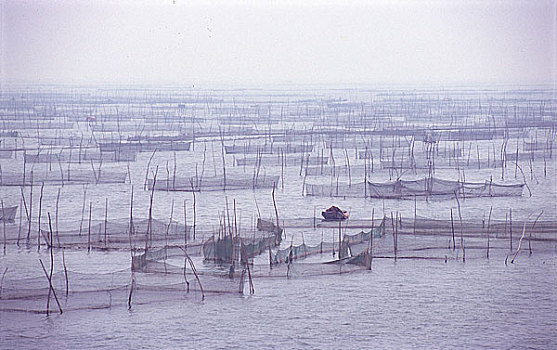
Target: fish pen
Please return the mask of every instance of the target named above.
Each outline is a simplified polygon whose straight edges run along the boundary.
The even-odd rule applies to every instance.
[[[94,89],[35,91],[13,88],[2,92],[0,108],[0,245],[5,253],[0,258],[0,310],[39,313],[120,307],[254,293],[262,280],[299,279],[364,272],[377,268],[373,261],[427,260],[440,264],[492,259],[503,265],[555,250],[557,239],[554,199],[557,194],[555,152],[557,113],[553,90],[520,91],[459,89],[445,90],[346,90],[244,91],[170,89],[162,90],[147,87],[135,90],[107,89],[101,93]],[[315,214],[332,206],[343,208],[347,215],[337,220],[323,220]]]

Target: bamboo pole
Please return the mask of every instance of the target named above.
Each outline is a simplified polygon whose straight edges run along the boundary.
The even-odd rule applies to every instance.
[[[187,268],[187,256],[184,260],[183,275],[186,287],[186,293],[189,293],[190,285],[189,280],[188,282],[186,274]]]
[[[532,233],[534,230],[534,228],[538,220],[541,216],[543,213],[543,209],[538,216],[536,218],[533,224],[529,234],[529,238],[528,242],[529,246],[529,254],[531,257],[532,253],[531,240]]]
[[[454,225],[453,216],[452,206],[450,209],[451,224],[452,238],[453,248],[453,252],[456,248],[455,237]]]
[[[92,207],[92,203],[90,200],[89,207],[89,214],[88,227],[87,246],[88,253],[90,252],[91,246],[91,223]]]
[[[135,285],[135,283],[134,272],[132,268],[131,274],[131,278],[130,289],[128,299],[128,310],[131,310],[132,306],[132,296]]]
[[[6,246],[7,242],[6,233],[6,218],[5,214],[4,203],[2,199],[1,201],[2,216],[3,228],[3,239],[4,241],[3,246],[3,250],[4,256],[6,253]]]
[[[275,198],[275,193],[276,183],[274,182],[273,181],[272,198],[275,212],[276,220],[276,227],[279,228],[280,226],[279,222],[279,218],[278,211]]]
[[[341,221],[339,221],[338,224],[338,240],[339,244],[338,255],[338,260],[340,260],[343,258],[342,245],[341,228]]]
[[[413,230],[413,234],[416,235],[416,229],[417,211],[417,198],[418,197],[414,196],[414,215]]]
[[[32,189],[32,185],[30,188],[30,202],[29,209],[28,211],[27,207],[24,194],[24,187],[20,187],[21,192],[24,206],[26,212],[28,223],[28,229],[26,241],[26,244],[29,244],[30,236],[31,223],[32,219],[31,214],[31,209]],[[19,239],[18,242],[19,244]]]
[[[60,248],[61,247],[59,235],[59,228],[58,224],[59,220],[58,221],[59,205],[60,193],[61,189],[59,187],[58,189],[56,202],[55,209],[55,215],[56,227],[55,225],[56,231],[56,235],[58,244],[58,248]]]
[[[49,301],[50,299],[50,291],[52,291],[52,293],[54,296],[58,306],[61,315],[63,312],[63,311],[61,307],[56,293],[54,287],[53,287],[51,278],[48,274],[44,265],[41,259],[39,259],[39,261],[40,263],[44,273],[49,283]],[[47,317],[49,313],[49,311],[48,306],[47,308]]]
[[[196,239],[196,216],[197,218],[196,209],[196,195],[195,191],[192,192],[193,196],[193,220],[192,231],[192,235],[194,242]]]
[[[65,294],[67,298],[69,291],[69,282],[65,260],[65,256],[64,249],[62,249],[62,259],[64,271],[65,277]]]
[[[368,270],[371,270],[372,266],[373,256],[373,249],[374,229],[374,208],[372,208],[371,227],[370,239],[369,250],[369,259]]]
[[[49,240],[50,241],[48,247],[49,245],[50,257],[50,272],[49,276],[51,280],[52,279],[53,271],[54,260],[53,255],[53,233],[52,229],[50,213],[46,213],[48,214],[49,226],[49,231],[50,235]],[[49,307],[51,290],[49,289],[48,297],[47,302],[47,312],[48,314]]]
[[[184,251],[187,252],[187,204],[185,198],[183,202],[184,224]]]
[[[83,197],[83,201],[81,215],[80,225],[79,232],[79,236],[81,236],[83,223],[85,210],[86,202],[86,196],[87,188],[87,184],[86,184],[83,186],[84,190]]]
[[[20,235],[21,235],[22,227],[23,211],[22,204],[23,200],[24,199],[20,198],[19,209],[19,223],[18,227],[17,244],[18,248],[19,247]]]
[[[133,201],[134,187],[132,184],[131,188],[130,205],[130,218],[128,231],[130,247],[130,252],[132,252],[132,247],[131,236],[134,232],[133,215]]]
[[[200,289],[202,293],[202,302],[205,298],[205,294],[195,266],[192,260],[189,256],[190,255],[186,255],[186,257],[188,261],[196,279],[200,287]]]
[[[509,251],[511,251],[512,253],[513,245],[513,240],[512,223],[512,208],[510,208],[509,211],[509,237],[510,247]]]
[[[44,186],[44,181],[41,186],[39,202],[38,224],[38,230],[37,243],[38,241],[37,247],[37,251],[40,251],[41,239],[40,240],[41,235],[41,231],[40,233],[41,227],[41,222],[42,206],[42,202]]]
[[[148,180],[148,175],[150,167],[151,162],[153,158],[154,157],[157,150],[157,148],[156,147],[148,161],[145,178],[144,185],[144,190],[148,189],[147,188]],[[153,189],[155,185],[156,184],[153,184]],[[130,180],[131,182],[131,179]],[[131,293],[130,294],[131,296]]]
[[[105,209],[104,226],[104,238],[105,248],[107,248],[107,223],[108,203],[108,199],[106,196],[105,201]]]
[[[526,230],[526,220],[523,225],[523,230],[522,235],[520,239],[516,250],[511,260],[511,263],[514,263],[514,261],[518,254],[520,250],[523,238],[524,238]]]
[[[492,207],[491,205],[488,219],[487,234],[487,247],[486,258],[489,259],[490,245],[490,224],[492,211]]]
[[[455,192],[455,197],[457,202],[458,210],[460,225],[460,232],[461,246],[463,254],[463,262],[465,262],[465,252],[463,236],[463,227],[461,211],[460,204],[458,197]]]
[[[150,202],[148,214],[148,221],[146,239],[145,248],[145,252],[147,252],[148,244],[149,246],[151,241],[152,243],[152,226],[151,228],[152,220],[152,210],[153,200],[156,183],[158,171],[158,165],[157,165],[154,176],[153,181],[153,186],[151,192],[150,198]]]

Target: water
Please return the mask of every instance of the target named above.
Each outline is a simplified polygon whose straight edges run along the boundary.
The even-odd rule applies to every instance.
[[[194,298],[134,306],[130,312],[122,305],[104,310],[73,311],[49,316],[21,313],[0,313],[1,348],[199,348],[241,349],[246,347],[265,348],[461,348],[526,348],[549,349],[557,347],[557,261],[553,252],[518,256],[514,264],[505,265],[500,256],[484,259],[445,262],[424,260],[375,260],[372,272],[364,271],[346,275],[283,279],[260,279],[255,281],[256,294],[252,296],[226,295],[208,298],[203,302]]]
[[[282,278],[255,278],[255,295],[209,295],[203,302],[196,293],[160,302],[135,303],[129,312],[125,303],[113,304],[110,309],[69,311],[48,316],[33,313],[0,311],[0,348],[220,348],[224,349],[245,348],[450,348],[524,348],[557,349],[557,245],[554,233],[550,242],[533,241],[534,254],[529,257],[526,244],[514,263],[504,263],[509,253],[507,239],[493,240],[494,249],[489,260],[485,258],[485,239],[466,239],[467,259],[464,263],[460,252],[440,251],[419,253],[433,255],[439,259],[374,259],[373,270],[340,275]],[[522,163],[532,195],[525,189],[522,197],[496,198],[471,198],[460,201],[463,219],[486,220],[492,206],[492,220],[503,220],[512,207],[514,220],[532,220],[543,210],[542,220],[557,220],[557,172],[554,159],[548,160],[546,173],[541,159],[537,159],[530,174],[526,162]],[[302,179],[298,165],[285,169],[285,184],[276,189],[277,208],[282,218],[311,218],[333,204],[350,211],[350,217],[358,220],[369,219],[373,208],[377,218],[397,211],[406,219],[414,216],[414,201],[384,200],[357,198],[323,198],[302,196]],[[209,233],[218,226],[218,215],[224,211],[226,201],[236,200],[240,227],[250,229],[259,210],[263,218],[274,218],[271,189],[197,193],[196,198],[199,231]],[[109,196],[108,220],[124,219],[129,217],[130,184],[88,185],[86,202],[92,202],[92,220],[103,220],[105,200]],[[94,274],[129,269],[130,257],[127,251],[111,252],[67,250],[65,257],[70,271]],[[9,267],[6,278],[43,277],[37,258],[49,259],[44,248],[38,254],[35,247],[19,249],[12,245],[0,259],[0,272]],[[168,220],[174,199],[174,218],[183,223],[183,201],[187,200],[188,224],[192,224],[192,194],[158,191],[154,195],[153,218]],[[82,209],[83,187],[74,185],[61,187],[60,230],[78,228]],[[150,154],[142,153],[130,166],[134,191],[134,218],[147,218],[150,192],[142,190]],[[336,228],[320,229],[307,226],[300,228],[286,228],[287,239],[282,244],[319,243],[323,234],[327,242],[337,233]],[[457,202],[450,200],[416,201],[417,216],[448,220],[451,207],[457,220]],[[203,164],[203,143],[198,140],[195,151],[177,153],[177,176],[194,175],[196,164]],[[207,142],[206,176],[221,172],[220,142]],[[151,163],[151,171],[158,165],[160,178],[167,179],[167,163],[173,173],[173,152],[158,152]],[[470,181],[500,180],[500,169],[484,168],[478,170],[467,168],[466,179]],[[58,186],[45,186],[42,216],[54,213]],[[19,205],[20,188],[2,186],[0,194],[6,205]],[[401,237],[399,248],[403,257],[407,248],[426,241],[426,237]],[[36,242],[39,187],[34,187],[32,241]],[[1,160],[3,172],[22,170],[21,151],[16,161]],[[453,180],[459,177],[455,169],[437,169],[436,177]],[[103,164],[103,170],[127,171],[127,163]],[[501,143],[496,141],[472,143],[482,148],[482,160],[491,146]],[[227,171],[243,173],[243,167],[234,167],[232,156],[226,155]],[[348,149],[351,165],[362,168],[364,162],[355,158],[356,150]],[[378,169],[370,181],[389,181],[389,175]],[[522,182],[522,176],[514,177],[514,167],[508,166],[506,178],[512,182]],[[267,175],[281,175],[281,168],[276,166],[262,168]],[[344,162],[344,150],[338,148],[334,153],[339,165]],[[330,177],[308,178],[308,182],[330,182]],[[55,251],[56,271],[61,269],[60,252]],[[90,164],[72,165],[72,169],[89,170]],[[442,237],[435,245],[445,247],[449,237]],[[514,250],[518,242],[520,228],[515,228]],[[247,166],[244,172],[250,177],[254,167]],[[44,169],[49,165],[37,164],[37,169]],[[347,235],[355,233],[359,230],[346,230]],[[389,235],[383,239],[391,244]]]

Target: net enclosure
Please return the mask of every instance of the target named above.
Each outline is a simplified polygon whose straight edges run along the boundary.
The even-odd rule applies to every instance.
[[[330,184],[305,184],[305,192],[307,196],[340,197],[358,197],[404,199],[413,199],[416,197],[437,197],[441,198],[466,197],[495,197],[522,196],[524,184],[498,184],[488,180],[484,182],[469,182],[454,180],[456,181],[434,178],[426,178],[415,180],[400,180],[382,183],[369,181],[349,184],[334,182]]]
[[[234,190],[249,189],[272,188],[274,184],[278,183],[280,176],[243,176],[237,175],[235,176],[210,177],[194,176],[187,178],[177,178],[157,179],[156,183],[153,179],[148,179],[148,190],[153,189],[163,191],[175,191],[194,192],[211,191]]]

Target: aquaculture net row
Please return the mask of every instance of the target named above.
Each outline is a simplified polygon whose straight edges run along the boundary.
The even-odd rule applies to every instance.
[[[191,297],[197,298],[206,295],[228,293],[241,293],[243,289],[243,283],[238,276],[231,278],[224,274],[199,274],[197,279],[190,264],[179,266],[164,262],[165,268],[160,269],[147,267],[143,270],[132,271],[128,269],[104,273],[83,273],[61,270],[55,272],[52,276],[52,283],[56,296],[50,292],[50,313],[59,311],[56,301],[56,297],[63,311],[83,309],[94,309],[114,307],[128,307],[131,300],[132,305],[186,298]],[[13,274],[7,273],[4,279],[0,293],[0,311],[17,311],[45,313],[47,301],[49,294],[49,282],[45,275],[28,278],[18,278]]]
[[[191,192],[212,191],[231,190],[268,188],[272,188],[274,184],[278,184],[279,176],[269,176],[263,175],[261,176],[253,176],[237,177],[231,176],[223,177],[201,177],[193,176],[189,178],[177,178],[157,179],[156,184],[154,179],[148,179],[148,185],[149,191],[153,189],[163,191],[180,191]]]
[[[64,169],[62,168],[59,170],[53,167],[52,171],[40,171],[34,170],[32,175],[30,171],[25,173],[3,173],[0,177],[0,186],[31,186],[29,185],[39,186],[43,183],[46,185],[54,185],[87,184],[125,183],[128,174],[125,172],[118,172],[101,170],[97,169],[94,172],[92,169],[88,171],[82,170]]]
[[[333,181],[329,184],[305,184],[305,192],[307,196],[352,197],[386,198],[399,199],[412,199],[416,197],[440,197],[444,198],[463,197],[495,197],[522,196],[524,184],[511,184],[507,185],[494,183],[490,181],[479,183],[446,180],[435,178],[427,178],[416,180],[399,180],[391,182],[382,183],[370,182],[361,182],[349,184],[335,182]]]
[[[163,246],[170,243],[183,243],[191,239],[191,227],[183,225],[176,221],[164,221],[156,219],[122,219],[118,220],[97,221],[93,222],[89,228],[89,221],[83,221],[76,229],[69,230],[57,231],[53,230],[52,235],[53,246],[57,248],[71,248],[118,249],[134,247],[144,247],[145,245],[156,246]],[[50,246],[50,229],[42,226],[40,232],[44,242]]]
[[[116,162],[125,162],[123,161],[136,162],[137,151],[131,150],[99,151],[95,149],[86,148],[82,150],[74,146],[73,152],[63,150],[53,153],[48,152],[46,153],[33,154],[25,153],[24,158],[25,162],[30,163],[83,163],[87,164],[91,161]]]
[[[272,144],[254,145],[247,144],[245,145],[230,145],[224,146],[226,154],[268,154],[295,153],[309,153],[313,151],[313,145],[309,144],[287,144],[277,145],[279,144],[271,145]]]
[[[266,251],[271,248],[279,245],[282,239],[282,229],[276,229],[278,230],[265,232],[264,231],[256,232],[251,236],[244,237],[227,235],[223,237],[210,237],[203,245],[203,255],[205,260],[221,262],[245,261],[254,257]]]
[[[335,248],[338,253],[338,245],[333,242],[320,242],[318,245],[310,246],[304,243],[297,245],[291,245],[286,248],[277,250],[273,257],[273,263],[277,264],[305,258],[312,255],[334,252]],[[340,255],[343,257],[350,257],[349,250],[351,246],[364,242],[370,242],[371,238],[371,230],[367,232],[363,231],[352,235],[346,234],[342,235],[342,239],[340,247]],[[373,228],[373,238],[380,238],[384,236],[386,231],[386,218],[384,218],[378,226]]]

